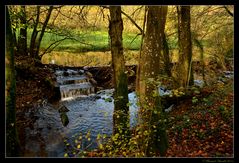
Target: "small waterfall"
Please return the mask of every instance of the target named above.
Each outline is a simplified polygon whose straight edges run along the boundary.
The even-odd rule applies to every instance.
[[[95,88],[90,82],[90,78],[85,74],[84,70],[74,70],[68,69],[66,70],[56,70],[55,74],[57,75],[57,82],[59,85],[60,86],[61,98],[62,101],[72,99],[83,96],[86,96],[95,93]]]

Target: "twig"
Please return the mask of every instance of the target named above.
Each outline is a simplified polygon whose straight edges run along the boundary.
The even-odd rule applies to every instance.
[[[234,16],[232,12],[225,6],[223,6],[229,15],[233,17]]]

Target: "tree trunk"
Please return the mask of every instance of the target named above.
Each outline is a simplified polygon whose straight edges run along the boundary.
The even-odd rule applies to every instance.
[[[161,104],[158,88],[159,84],[157,83],[160,72],[163,67],[160,67],[160,61],[162,54],[163,49],[162,45],[167,12],[167,6],[150,6],[148,10],[146,30],[145,39],[143,45],[142,54],[139,64],[140,68],[139,85],[139,90],[140,110],[139,114],[142,136],[139,141],[143,151],[144,149],[147,156],[151,156],[155,152],[160,152],[161,156],[165,155],[168,145],[164,122],[164,117]]]
[[[139,91],[140,87],[139,89],[140,75],[140,65],[139,67],[140,63],[141,57],[142,52],[143,44],[145,33],[145,27],[147,16],[147,12],[148,8],[145,6],[144,16],[143,23],[143,29],[142,34],[143,32],[141,39],[140,47],[139,58],[139,63],[137,67],[136,74],[136,94],[139,94]]]
[[[31,36],[30,47],[30,57],[31,55],[33,59],[34,58],[36,57],[36,48],[35,44],[37,36],[38,33],[37,28],[39,22],[40,12],[40,6],[37,6],[37,13],[36,17],[37,16],[34,24],[33,31]]]
[[[205,68],[204,55],[204,51],[203,46],[198,39],[194,37],[194,41],[197,47],[199,48],[200,52],[200,61],[202,65],[202,75],[204,83],[207,84],[206,82],[205,75]]]
[[[40,47],[41,41],[44,35],[45,30],[49,21],[53,8],[53,6],[50,6],[48,10],[48,13],[44,22],[43,25],[41,32],[37,40],[36,39],[36,43],[35,45],[36,47],[35,58],[38,62],[39,61],[41,60],[41,56],[39,54]]]
[[[171,61],[169,53],[169,49],[165,33],[164,32],[163,39],[163,54],[164,58],[163,56],[164,62],[164,69],[166,73],[168,76],[169,77],[171,77],[171,68],[170,64],[171,66]]]
[[[111,40],[112,65],[114,74],[114,85],[115,89],[114,96],[114,103],[113,124],[113,133],[114,135],[118,134],[123,137],[120,138],[122,139],[126,138],[124,137],[128,135],[129,135],[129,107],[127,106],[128,102],[128,83],[126,71],[124,58],[123,53],[122,36],[123,26],[123,22],[121,16],[121,7],[119,6],[110,6],[110,16],[109,33]]]
[[[17,50],[17,40],[16,33],[16,29],[12,28],[13,40],[13,42],[15,50]],[[16,54],[16,53],[15,52],[15,54]]]
[[[181,7],[177,7],[178,17],[178,32],[179,52],[179,62],[178,67],[179,65],[177,77],[178,78],[179,86],[185,88],[190,85],[193,85],[193,76],[191,62],[192,64],[192,46],[191,39],[190,20],[190,6],[179,6]]]
[[[18,54],[23,56],[26,55],[27,55],[27,25],[26,14],[26,10],[25,6],[21,6],[20,11],[20,33],[18,39],[17,50]]]
[[[6,56],[5,60],[6,66],[6,90],[5,94],[6,98],[6,151],[6,156],[9,157],[14,157],[19,156],[19,147],[20,149],[19,142],[16,127],[16,115],[15,106],[16,96],[15,98],[16,88],[15,70],[14,67],[14,55],[13,38],[9,13],[8,11],[8,7],[6,7]]]

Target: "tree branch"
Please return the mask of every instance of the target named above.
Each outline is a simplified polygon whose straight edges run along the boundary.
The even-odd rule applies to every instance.
[[[141,34],[145,34],[143,32],[143,29],[139,27],[139,26],[130,16],[125,13],[126,12],[121,11],[121,13],[127,17],[131,22],[133,24],[140,30]]]
[[[129,15],[122,11],[120,12],[127,17],[131,22],[133,24],[140,30],[141,34],[145,34],[143,33],[143,29],[132,19]],[[107,6],[101,6],[101,7],[109,9],[109,7]]]
[[[47,51],[49,51],[50,48],[51,48],[52,46],[55,45],[56,43],[57,45],[52,48],[52,51],[56,46],[58,46],[61,42],[67,39],[72,39],[73,38],[65,37],[65,38],[58,40],[50,44],[45,50],[45,51],[40,55],[41,59],[43,55],[47,53]],[[57,43],[58,43],[58,44]]]
[[[233,13],[225,6],[223,6],[227,12],[230,16],[234,17]]]

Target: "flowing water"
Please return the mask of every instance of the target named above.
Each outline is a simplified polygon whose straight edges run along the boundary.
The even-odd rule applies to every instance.
[[[113,89],[103,90],[97,92],[91,82],[90,75],[86,75],[87,73],[82,70],[58,70],[54,73],[57,75],[57,81],[61,94],[61,100],[57,106],[46,103],[33,109],[36,110],[33,117],[37,117],[33,127],[29,127],[25,128],[26,134],[25,156],[34,157],[63,157],[65,152],[77,147],[75,143],[77,137],[82,136],[81,146],[80,149],[89,150],[97,148],[97,143],[96,139],[98,134],[105,135],[109,137],[112,133],[113,123],[113,107],[114,109]],[[129,99],[130,123],[131,128],[137,124],[137,111],[138,111],[136,94],[133,92],[128,94]],[[59,111],[60,106],[65,106],[69,111],[64,113],[68,116],[69,122],[66,126],[63,125],[60,112]],[[160,86],[159,91],[161,96],[173,94],[171,90],[167,90]],[[167,109],[165,109],[166,113],[172,110],[173,104]],[[32,117],[30,113],[26,113],[26,118]],[[85,137],[89,131],[90,133],[90,139]]]
[[[97,143],[96,139],[98,134],[110,136],[112,134],[113,122],[113,107],[114,109],[113,89],[103,90],[96,92],[94,87],[89,81],[89,77],[85,75],[83,70],[75,71],[77,70],[56,70],[57,80],[61,93],[61,98],[60,105],[64,105],[69,111],[65,113],[69,119],[68,125],[64,127],[61,121],[60,113],[58,111],[59,107],[54,106],[48,103],[37,107],[35,115],[37,118],[33,128],[26,128],[26,143],[25,150],[28,154],[28,156],[35,157],[63,157],[65,152],[70,148],[76,146],[75,141],[76,137],[82,136],[81,149],[93,149],[97,147]],[[136,96],[134,92],[128,94],[131,105],[129,109],[130,111],[130,124],[132,128],[136,123],[137,112],[138,108],[136,104]],[[90,131],[90,141],[84,136]],[[25,115],[28,116],[29,112]]]

